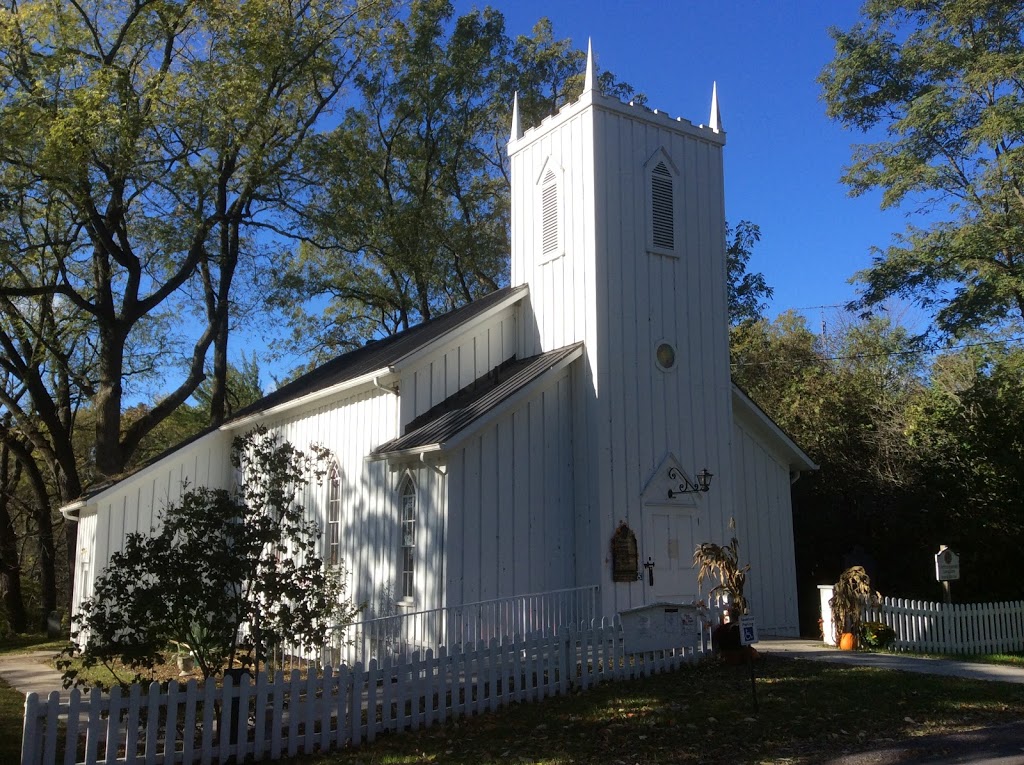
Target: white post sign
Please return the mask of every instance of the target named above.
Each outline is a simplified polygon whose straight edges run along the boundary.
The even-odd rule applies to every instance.
[[[935,556],[935,562],[936,580],[940,582],[951,581],[955,581],[960,579],[960,567],[959,556],[950,549],[943,545]]]

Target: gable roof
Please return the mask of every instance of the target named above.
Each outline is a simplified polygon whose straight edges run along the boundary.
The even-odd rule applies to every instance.
[[[454,446],[478,425],[502,413],[539,386],[538,382],[562,369],[582,355],[583,343],[577,343],[521,360],[514,359],[496,368],[486,376],[457,392],[410,423],[405,434],[379,446],[370,456],[377,458],[445,450]]]
[[[229,425],[332,387],[357,380],[370,374],[387,372],[405,358],[420,351],[470,323],[475,319],[490,311],[518,301],[526,294],[527,286],[507,287],[499,289],[460,308],[422,323],[389,337],[369,343],[362,347],[338,356],[279,388],[256,402],[238,411],[223,424]]]

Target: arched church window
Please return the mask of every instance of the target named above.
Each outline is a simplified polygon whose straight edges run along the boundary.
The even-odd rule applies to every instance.
[[[411,600],[415,598],[415,584],[417,501],[415,485],[410,477],[406,477],[402,485],[401,496],[401,594],[404,599]]]
[[[340,470],[336,462],[332,462],[328,472],[327,482],[328,488],[326,523],[326,539],[325,562],[330,565],[337,565],[341,563],[340,546],[341,502],[341,481]]]

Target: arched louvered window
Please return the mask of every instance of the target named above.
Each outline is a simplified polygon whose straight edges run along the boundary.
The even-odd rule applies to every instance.
[[[646,164],[648,233],[647,238],[647,247],[650,252],[668,255],[678,255],[676,243],[677,236],[676,215],[677,171],[663,149],[659,149]]]
[[[326,540],[324,560],[328,565],[337,565],[341,563],[340,547],[341,503],[341,487],[340,472],[337,463],[332,463],[329,469],[327,478],[328,492],[326,522]]]
[[[548,169],[543,176],[541,184],[541,257],[546,260],[557,256],[561,251],[560,240],[559,209],[558,186],[556,174],[552,169]]]
[[[402,484],[401,497],[401,594],[404,600],[412,600],[415,596],[416,531],[417,513],[416,489],[411,478],[407,477]]]
[[[661,161],[652,170],[650,175],[651,193],[651,209],[652,243],[656,249],[674,250],[675,235],[674,227],[673,178],[665,162]]]

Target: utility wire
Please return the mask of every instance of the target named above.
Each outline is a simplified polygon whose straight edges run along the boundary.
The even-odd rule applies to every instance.
[[[912,350],[908,351],[897,351],[881,353],[868,353],[845,356],[817,357],[813,361],[830,361],[853,360],[887,357],[920,356],[928,355],[938,351],[929,350]],[[953,351],[969,348],[1001,344],[1020,341],[1024,341],[1024,336],[1019,336],[998,340],[973,342],[948,347],[942,351]],[[730,367],[763,366],[785,363],[784,358],[766,361],[731,363]]]

